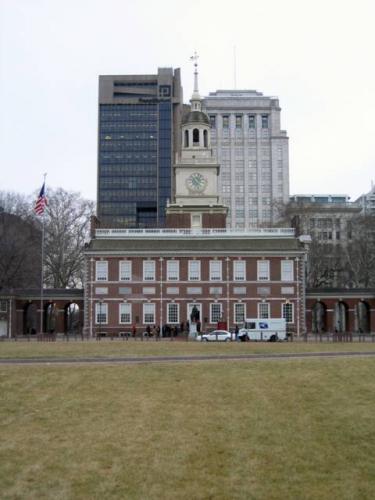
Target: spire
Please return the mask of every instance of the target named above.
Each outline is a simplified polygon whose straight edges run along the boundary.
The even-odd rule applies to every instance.
[[[196,51],[195,51],[193,56],[190,57],[190,60],[194,62],[194,88],[191,100],[192,108],[192,110],[201,110],[201,99],[198,88],[198,62],[197,62],[199,57]]]

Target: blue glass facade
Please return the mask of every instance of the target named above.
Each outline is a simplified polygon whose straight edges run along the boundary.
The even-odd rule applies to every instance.
[[[155,77],[147,76],[139,78],[134,77],[101,77],[99,91],[98,183],[97,214],[102,226],[110,227],[162,227],[165,223],[165,212],[167,201],[172,195],[172,162],[174,146],[174,125],[173,76],[172,70],[161,70]]]

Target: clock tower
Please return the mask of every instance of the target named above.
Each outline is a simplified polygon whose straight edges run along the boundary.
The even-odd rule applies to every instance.
[[[181,152],[177,155],[174,167],[175,197],[173,203],[168,203],[166,211],[167,217],[167,227],[180,228],[226,228],[227,207],[222,204],[218,195],[218,182],[220,166],[213,155],[210,142],[210,121],[208,116],[202,111],[201,100],[198,90],[197,54],[192,57],[195,66],[194,79],[194,90],[191,100],[191,111],[182,119],[181,134]]]

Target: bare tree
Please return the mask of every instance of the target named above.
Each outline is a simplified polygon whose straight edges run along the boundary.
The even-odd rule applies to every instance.
[[[20,216],[24,219],[32,219],[32,208],[29,197],[20,193],[4,191],[0,191],[0,212],[3,212],[11,214]]]
[[[357,218],[353,221],[352,228],[352,238],[346,249],[346,261],[349,277],[349,285],[353,287],[375,287],[375,216],[362,216]]]
[[[60,188],[48,191],[48,207],[45,214],[45,259],[44,263],[45,273],[45,284],[54,288],[82,287],[83,283],[83,250],[89,234],[89,222],[94,210],[94,203],[81,197],[79,193],[71,192],[70,193]]]

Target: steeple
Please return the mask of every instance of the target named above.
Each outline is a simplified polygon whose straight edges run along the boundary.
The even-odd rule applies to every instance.
[[[192,55],[190,60],[194,61],[194,88],[192,96],[190,101],[191,103],[191,107],[192,111],[201,111],[202,108],[201,103],[201,99],[198,88],[198,59],[199,57],[195,50],[193,57]]]

